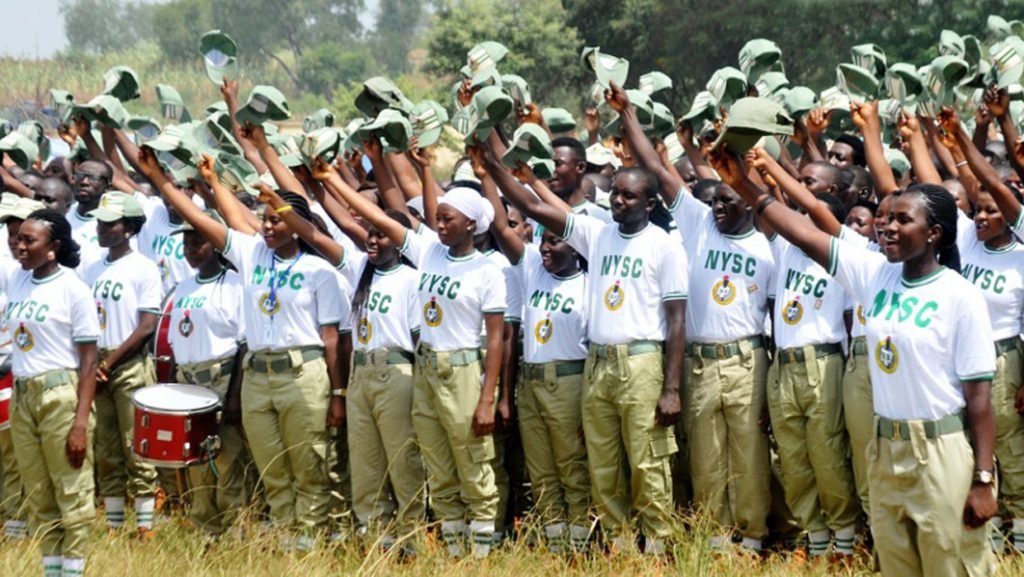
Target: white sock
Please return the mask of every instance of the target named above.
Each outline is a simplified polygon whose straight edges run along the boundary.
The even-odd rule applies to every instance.
[[[469,531],[473,544],[473,556],[477,559],[485,559],[489,554],[492,546],[495,533],[494,521],[472,521],[469,526]]]
[[[86,563],[85,559],[72,559],[64,558],[62,564],[62,577],[80,577],[84,575]]]
[[[854,555],[854,542],[856,535],[856,527],[851,525],[840,529],[835,532],[835,552],[840,555]]]
[[[809,544],[809,551],[811,556],[814,557],[822,556],[827,554],[830,543],[830,531],[827,529],[817,531],[809,532],[808,536]]]
[[[664,556],[666,551],[665,547],[665,543],[663,539],[652,537],[645,537],[645,546],[644,553],[645,555],[660,556]]]
[[[1024,552],[1024,519],[1014,519],[1012,522],[1012,533],[1014,548],[1018,551]]]
[[[27,522],[19,520],[7,520],[4,524],[4,535],[9,538],[16,539],[21,539],[27,537]]]
[[[44,577],[61,577],[63,558],[60,556],[44,556],[42,560],[44,572]]]
[[[720,551],[726,548],[731,542],[731,538],[727,535],[716,535],[709,537],[709,545],[711,549],[716,551]]]
[[[613,554],[624,554],[632,549],[632,540],[622,536],[618,536],[611,539],[611,546]]]
[[[762,540],[754,538],[744,537],[742,540],[741,546],[746,549],[756,552],[760,553],[762,550]]]
[[[548,548],[551,553],[559,553],[565,549],[565,535],[567,527],[565,523],[560,522],[547,525],[544,528],[545,536],[548,542]]]
[[[104,497],[104,501],[105,513],[108,527],[116,529],[122,528],[125,523],[125,497]]]
[[[575,551],[582,551],[586,548],[590,535],[590,528],[584,526],[570,525],[569,530],[571,547]]]
[[[446,545],[450,556],[457,559],[463,555],[463,542],[465,537],[466,525],[463,521],[443,521],[441,527],[442,537]]]
[[[155,507],[155,497],[143,497],[135,499],[135,503],[136,523],[138,528],[152,529]]]

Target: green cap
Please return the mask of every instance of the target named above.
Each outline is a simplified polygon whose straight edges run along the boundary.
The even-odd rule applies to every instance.
[[[793,135],[793,122],[782,106],[768,99],[767,98],[742,98],[734,103],[726,120],[721,134],[712,146],[717,147],[724,144],[734,153],[743,154],[752,148],[763,136],[776,134],[785,135]]]
[[[665,134],[660,138],[665,145],[669,162],[673,164],[682,158],[685,154],[685,150],[679,139],[678,134],[673,131]]]
[[[485,140],[492,130],[512,113],[514,106],[512,99],[497,86],[487,86],[475,92],[472,102],[469,130],[479,142]]]
[[[24,221],[35,211],[45,208],[42,202],[35,200],[22,197],[14,193],[8,192],[4,192],[0,197],[0,224],[6,223],[8,219],[13,218]]]
[[[156,84],[156,92],[161,111],[161,116],[166,119],[182,122],[188,122],[184,119],[187,113],[183,98],[177,90],[172,86],[165,84]]]
[[[801,117],[820,106],[820,102],[818,94],[811,89],[805,86],[796,86],[788,90],[782,103],[783,107],[788,115],[792,118],[796,119]]]
[[[210,117],[200,121],[195,122],[195,128],[193,132],[195,140],[206,148],[211,150],[222,151],[230,154],[239,155],[243,155],[243,149],[234,137],[231,131],[223,126],[218,122],[218,118]]]
[[[130,116],[120,100],[111,95],[102,94],[95,97],[84,105],[74,105],[69,113],[73,116],[81,116],[88,121],[95,121],[113,128],[124,128]]]
[[[409,121],[401,111],[389,108],[381,111],[373,121],[362,126],[359,131],[365,135],[375,134],[381,138],[382,147],[389,151],[404,151],[408,149],[412,134],[412,127]]]
[[[397,108],[405,111],[409,106],[409,101],[392,81],[383,77],[374,77],[364,81],[362,90],[355,100],[355,107],[369,117],[376,117],[380,111],[389,108]]]
[[[771,70],[776,70],[781,63],[781,50],[775,42],[767,39],[751,39],[741,49],[738,56],[738,61],[740,69],[744,75],[744,81],[748,80],[755,82],[763,74]]]
[[[610,164],[616,169],[621,166],[621,161],[615,156],[614,151],[604,146],[601,142],[597,142],[586,148],[586,162],[595,166],[602,167]]]
[[[303,132],[309,133],[322,128],[331,127],[334,125],[335,118],[332,112],[324,108],[322,108],[308,116],[306,116],[303,122]]]
[[[187,232],[192,232],[196,230],[190,222],[184,219],[183,221],[175,230],[170,233],[172,235],[183,234]],[[203,214],[216,221],[221,224],[225,224],[225,222],[218,212],[212,208],[203,209]]]
[[[51,100],[51,106],[58,118],[63,118],[66,113],[74,104],[74,98],[71,92],[59,89],[50,89],[49,92]]]
[[[136,133],[136,144],[140,145],[158,136],[161,131],[161,125],[154,119],[147,116],[132,116],[127,123],[127,127]]]
[[[458,109],[452,116],[450,122],[451,126],[460,134],[468,138],[470,134],[469,128],[472,117],[476,114],[475,110],[471,110],[473,107],[472,101],[468,106]]]
[[[297,139],[289,135],[281,133],[267,136],[268,143],[275,149],[281,163],[290,168],[295,168],[304,165],[304,159]]]
[[[6,119],[0,118],[0,138],[2,138],[14,131],[14,128],[10,121]]]
[[[654,103],[649,95],[639,90],[630,89],[625,91],[630,102],[635,108],[638,121],[641,127],[645,133],[654,133],[655,118]],[[605,132],[613,136],[621,136],[622,121],[621,116],[617,115],[604,128]]]
[[[412,107],[409,119],[413,133],[417,140],[417,147],[426,148],[436,143],[439,139],[444,125],[448,120],[447,111],[438,103],[432,100],[425,100]]]
[[[754,85],[757,90],[760,97],[774,99],[790,87],[790,82],[784,73],[773,71],[766,71],[757,79]]]
[[[721,118],[716,99],[709,91],[701,91],[696,96],[688,112],[682,117],[682,121],[691,125],[695,131],[699,129],[704,122],[713,122]]]
[[[497,72],[497,65],[508,53],[507,48],[498,42],[490,41],[484,41],[471,48],[467,54],[467,63],[460,71],[463,77],[470,80],[470,85],[474,87],[489,83],[493,84],[494,78],[498,79],[500,85],[500,76]]]
[[[581,62],[595,73],[598,83],[606,90],[609,86],[609,81],[613,81],[619,86],[623,88],[628,76],[629,64],[627,60],[607,54],[602,54],[599,47],[584,47],[581,54]]]
[[[932,61],[927,73],[926,88],[929,95],[937,107],[954,105],[957,96],[955,88],[968,76],[969,67],[966,61],[961,58],[953,56],[941,56]]]
[[[907,174],[911,168],[911,164],[909,160],[902,151],[885,146],[884,153],[887,161],[897,178],[901,178]]]
[[[257,85],[251,90],[246,104],[236,112],[236,120],[243,126],[248,122],[254,125],[260,125],[267,121],[282,121],[291,118],[291,113],[287,101],[282,93],[274,87],[265,85]]]
[[[31,140],[37,145],[39,151],[38,156],[45,161],[50,155],[50,141],[46,136],[44,127],[39,121],[29,120],[21,123],[16,130],[23,134]]]
[[[20,132],[15,131],[8,134],[0,140],[0,152],[7,156],[17,165],[24,170],[29,170],[39,155],[39,150],[37,144]]]
[[[747,77],[739,70],[732,67],[725,67],[715,71],[705,87],[715,98],[716,102],[723,106],[729,106],[734,102],[746,96],[747,90]]]
[[[181,166],[193,164],[193,152],[199,149],[199,143],[195,140],[194,127],[186,125],[167,125],[158,136],[142,144],[142,146],[147,147],[157,152],[157,158],[163,162],[172,170],[179,170]]]
[[[639,89],[651,96],[666,91],[671,91],[673,87],[673,83],[670,77],[663,73],[658,71],[653,71],[643,75],[639,79]]]
[[[1009,22],[1000,16],[992,14],[988,16],[986,24],[989,33],[997,39],[1001,40],[1014,34],[1013,26],[1011,22]]]
[[[869,71],[873,77],[880,78],[885,72],[887,68],[887,59],[885,54],[881,47],[876,44],[867,43],[855,46],[851,48],[851,55],[853,63],[858,66]]]
[[[234,193],[245,192],[254,196],[258,196],[258,191],[249,185],[259,180],[259,175],[254,166],[243,157],[222,152],[217,155],[216,169],[223,184]]]
[[[216,101],[207,106],[204,111],[207,116],[213,115],[217,113],[227,113],[228,109],[227,104],[223,101]]]
[[[362,126],[368,121],[362,118],[357,118],[348,122],[344,128],[344,132],[347,136],[343,146],[344,153],[348,154],[361,147],[365,138],[361,130]]]
[[[836,72],[837,80],[837,86],[855,102],[862,102],[866,100],[872,100],[876,97],[879,87],[879,81],[870,70],[854,64],[842,63],[837,66]]]
[[[542,180],[548,180],[553,178],[555,170],[555,164],[553,159],[531,158],[527,164],[533,172],[536,177]]]
[[[231,37],[219,30],[211,30],[203,35],[199,42],[199,52],[203,57],[207,76],[211,81],[219,86],[223,84],[224,77],[231,79],[239,79],[237,58],[238,54],[237,45]]]
[[[512,140],[501,160],[504,165],[514,169],[520,164],[528,164],[534,158],[549,160],[553,158],[553,152],[549,135],[541,126],[531,123],[524,123],[514,132]]]
[[[135,199],[134,195],[125,193],[120,191],[108,191],[101,196],[99,204],[97,208],[87,214],[102,222],[115,222],[127,217],[137,217],[145,215],[142,205]]]
[[[941,31],[938,50],[940,56],[947,56],[964,57],[966,50],[965,44],[963,39],[959,34],[951,30],[945,29]]]
[[[659,102],[652,102],[652,112],[653,116],[651,128],[645,131],[650,136],[660,135],[674,130],[675,123],[674,116],[669,108],[665,105]]]
[[[885,76],[885,82],[886,90],[890,98],[900,101],[905,101],[914,99],[922,93],[923,89],[923,85],[917,69],[913,65],[905,63],[894,63],[887,70]]]
[[[140,86],[138,75],[130,68],[126,66],[115,66],[107,71],[103,77],[105,85],[103,93],[115,97],[121,102],[125,102],[136,99],[140,97]]]
[[[577,124],[571,113],[563,108],[551,107],[553,108],[545,108],[542,112],[542,116],[546,124],[553,134],[557,134],[571,132],[576,129]]]
[[[519,106],[525,106],[532,103],[532,99],[527,81],[520,76],[513,74],[501,75],[501,84],[503,88],[513,99]]]
[[[331,127],[323,127],[315,130],[305,135],[301,147],[301,151],[308,164],[312,165],[316,159],[321,158],[329,163],[333,162],[340,150],[342,145],[342,140],[338,131]]]
[[[1012,84],[1019,82],[1024,68],[1024,41],[1015,36],[1008,37],[1002,42],[992,45],[989,49],[989,54],[992,66],[988,74],[988,80],[992,83],[998,84],[999,88],[1006,88]]]

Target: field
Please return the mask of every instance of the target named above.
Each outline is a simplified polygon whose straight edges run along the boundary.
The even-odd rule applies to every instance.
[[[862,557],[850,568],[819,562],[799,563],[784,555],[774,555],[759,563],[743,556],[715,554],[705,544],[711,528],[697,520],[689,533],[675,536],[672,559],[662,561],[631,555],[558,556],[527,544],[525,539],[505,546],[483,561],[466,560],[452,561],[440,546],[428,539],[422,545],[421,554],[414,562],[404,563],[371,547],[369,553],[354,541],[324,544],[312,553],[304,555],[277,550],[280,534],[263,532],[257,523],[244,524],[244,537],[234,536],[209,544],[183,521],[175,519],[159,524],[155,540],[143,544],[128,534],[108,534],[99,520],[95,527],[96,538],[87,573],[95,575],[139,576],[252,577],[295,575],[306,577],[334,577],[338,575],[442,575],[446,577],[598,576],[616,577],[677,575],[738,576],[783,576],[871,575],[867,557]],[[27,540],[16,542],[5,541],[0,549],[0,575],[23,576],[41,574],[35,544]],[[1024,574],[1024,559],[1017,557],[1003,559],[999,574],[1006,577]]]

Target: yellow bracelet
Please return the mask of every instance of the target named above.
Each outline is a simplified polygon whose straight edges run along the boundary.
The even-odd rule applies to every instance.
[[[283,206],[276,209],[274,210],[278,214],[283,214],[285,213],[293,210],[293,206],[287,204]]]

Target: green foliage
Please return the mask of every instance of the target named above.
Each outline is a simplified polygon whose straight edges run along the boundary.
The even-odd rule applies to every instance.
[[[347,50],[340,44],[332,42],[326,42],[306,50],[299,60],[298,78],[304,89],[321,95],[332,100],[336,86],[362,82],[374,67],[374,60],[368,48],[364,47]]]
[[[129,2],[122,0],[61,0],[59,8],[64,18],[64,26],[70,50],[74,52],[101,53],[129,48],[136,45],[141,39],[148,38],[152,33],[150,16],[154,7],[149,4]]]
[[[423,15],[423,0],[380,0],[378,17],[376,22],[374,43],[376,59],[390,74],[400,74],[408,69],[408,53],[415,43]]]
[[[153,27],[157,32],[154,37],[163,55],[167,60],[182,62],[196,59],[198,52],[198,40],[202,32],[213,28],[213,0],[178,0],[156,7],[153,16]]]

